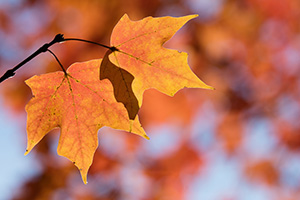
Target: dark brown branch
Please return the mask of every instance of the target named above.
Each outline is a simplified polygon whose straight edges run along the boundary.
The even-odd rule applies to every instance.
[[[1,77],[0,78],[0,83],[9,78],[14,76],[15,75],[15,71],[37,56],[41,53],[48,51],[53,55],[58,62],[62,68],[65,74],[66,74],[66,72],[57,58],[53,52],[48,49],[50,47],[54,44],[66,41],[79,41],[97,45],[108,49],[112,51],[113,52],[119,50],[115,47],[112,47],[108,46],[98,43],[82,39],[74,38],[65,38],[64,39],[63,34],[57,34],[53,40],[49,43],[46,43],[42,46],[36,51],[28,57],[13,68],[6,71],[4,75]]]
[[[58,43],[64,41],[63,35],[61,34],[57,34],[53,40],[49,43],[46,43],[36,51],[28,57],[13,68],[6,71],[4,75],[0,78],[0,83],[9,78],[15,75],[15,71],[17,70],[31,60],[37,56],[41,53],[45,52],[47,51],[49,47],[56,43]]]

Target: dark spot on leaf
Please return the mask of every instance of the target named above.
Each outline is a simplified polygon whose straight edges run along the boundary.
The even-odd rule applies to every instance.
[[[117,48],[113,46],[114,47],[110,47],[110,51],[112,52],[117,51],[119,50]]]
[[[108,56],[113,52],[110,50],[108,50],[105,55],[102,61],[100,68],[100,80],[107,79],[112,83],[114,91],[114,95],[117,101],[123,103],[131,120],[134,120],[139,110],[138,100],[133,92],[132,87],[132,83],[134,79],[134,76],[125,70],[117,66],[110,62],[110,61]]]

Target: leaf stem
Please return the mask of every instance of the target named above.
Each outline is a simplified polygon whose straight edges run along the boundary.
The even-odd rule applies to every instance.
[[[50,49],[46,50],[51,53],[55,58],[58,63],[62,69],[65,75],[67,75],[67,73],[63,66],[56,55],[54,54],[55,53],[50,50]]]
[[[74,38],[64,38],[63,42],[64,41],[79,41],[88,43],[97,45],[111,50],[115,48],[113,47],[111,47],[106,45],[91,41],[82,39]]]

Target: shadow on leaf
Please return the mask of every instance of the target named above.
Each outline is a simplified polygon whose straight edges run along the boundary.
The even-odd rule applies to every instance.
[[[107,78],[112,83],[114,90],[114,95],[117,101],[123,103],[125,107],[126,108],[130,119],[134,120],[139,110],[138,100],[134,94],[131,86],[134,79],[134,76],[125,70],[115,65],[110,61],[108,56],[112,53],[114,53],[110,50],[108,50],[105,55],[102,61],[100,68],[100,80],[106,79]]]

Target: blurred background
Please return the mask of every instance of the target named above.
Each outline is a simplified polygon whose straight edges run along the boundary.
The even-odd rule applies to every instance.
[[[153,90],[146,91],[139,115],[142,124],[150,137],[149,141],[135,135],[106,128],[99,130],[99,146],[88,175],[88,184],[84,185],[77,169],[70,161],[57,155],[56,151],[59,134],[59,130],[52,131],[38,144],[28,156],[23,156],[26,146],[26,117],[25,106],[31,97],[30,89],[23,82],[31,76],[60,70],[59,66],[49,53],[42,54],[18,70],[16,76],[0,84],[0,156],[1,164],[0,199],[46,199],[59,200],[63,199],[102,200],[281,200],[300,200],[300,78],[300,25],[300,0],[294,0],[154,0],[91,0],[87,1],[55,0],[0,0],[0,74],[13,67],[45,43],[51,41],[57,33],[63,33],[67,37],[81,38],[109,45],[110,34],[114,26],[125,12],[133,20],[139,20],[147,16],[179,16],[199,13],[199,17],[189,22],[164,46],[188,52],[191,69],[206,83],[215,87],[215,91],[199,89],[183,89],[172,98]],[[105,50],[97,46],[78,42],[68,42],[51,47],[65,67],[73,63],[103,57]]]

